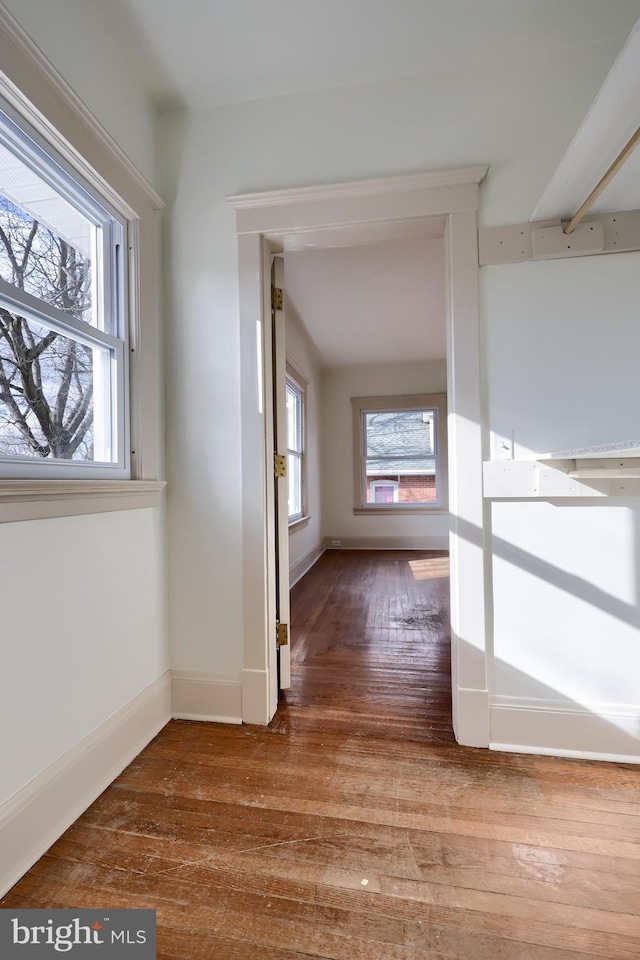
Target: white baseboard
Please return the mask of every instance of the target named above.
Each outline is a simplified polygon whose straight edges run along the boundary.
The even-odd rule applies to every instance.
[[[304,554],[296,561],[290,565],[289,575],[290,581],[290,587],[292,587],[310,570],[325,551],[326,546],[323,540],[319,540]]]
[[[170,720],[170,678],[167,672],[134,698],[0,806],[0,897],[6,893],[90,805]]]
[[[240,676],[230,675],[216,675],[194,672],[172,671],[171,696],[171,713],[173,718],[191,720],[242,724],[242,682]]]
[[[454,714],[454,734],[458,743],[467,746],[486,748],[489,746],[489,697],[487,689],[459,688],[457,690]]]
[[[242,722],[249,724],[264,725],[268,724],[271,718],[270,713],[270,703],[269,688],[270,678],[267,670],[244,669],[242,675]]]
[[[490,705],[491,749],[574,758],[640,763],[640,705],[595,703],[578,704],[570,701],[518,698],[502,696],[492,696]]]
[[[449,535],[435,536],[372,537],[343,537],[336,535],[329,537],[325,537],[323,543],[324,549],[378,550],[449,550]],[[340,547],[332,547],[332,541],[340,540]]]

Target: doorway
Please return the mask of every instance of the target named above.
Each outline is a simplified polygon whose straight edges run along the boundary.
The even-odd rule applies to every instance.
[[[447,270],[447,329],[449,458],[453,723],[458,742],[484,747],[489,743],[485,635],[484,506],[482,496],[482,439],[479,350],[477,224],[478,188],[487,167],[443,172],[228,198],[236,210],[240,282],[242,397],[244,618],[243,718],[246,722],[267,723],[277,707],[274,576],[269,527],[273,525],[273,507],[265,494],[273,450],[263,398],[270,395],[261,382],[270,372],[264,357],[270,334],[270,261],[273,253],[283,252],[286,237],[305,234],[307,240],[338,226],[358,230],[377,229],[382,225],[407,225],[421,217],[444,217]]]

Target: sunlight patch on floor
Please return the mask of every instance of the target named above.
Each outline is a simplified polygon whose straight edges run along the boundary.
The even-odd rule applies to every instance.
[[[426,558],[409,561],[409,565],[415,580],[439,579],[449,577],[449,557],[437,557],[435,558]]]

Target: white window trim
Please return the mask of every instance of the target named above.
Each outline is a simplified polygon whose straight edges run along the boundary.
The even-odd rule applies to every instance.
[[[129,400],[129,453],[131,465],[131,480],[0,480],[0,521],[24,520],[160,506],[165,483],[162,478],[164,468],[160,382],[159,263],[160,222],[156,212],[164,207],[162,200],[13,17],[0,4],[0,53],[4,67],[0,77],[0,95],[40,138],[41,145],[56,152],[60,163],[73,176],[79,176],[126,221],[125,271],[128,276],[127,302],[130,339],[128,360]]]
[[[448,514],[447,429],[446,394],[421,394],[419,395],[360,397],[352,398],[353,432],[354,500],[353,513],[357,515],[388,514],[398,515],[417,514]],[[414,410],[422,407],[436,410],[436,442],[435,446],[436,466],[436,489],[438,496],[433,504],[394,503],[390,504],[366,503],[366,487],[364,417],[365,412],[403,410]]]
[[[94,283],[92,298],[105,323],[95,326],[68,315],[44,301],[0,278],[0,294],[2,301],[11,311],[88,346],[109,351],[110,404],[104,412],[111,424],[113,462],[42,459],[32,456],[0,457],[0,478],[32,480],[68,479],[83,480],[110,479],[119,481],[131,479],[129,415],[129,331],[127,301],[128,279],[127,222],[96,189],[66,163],[53,146],[45,141],[11,105],[0,98],[0,109],[9,121],[0,138],[25,165],[37,171],[42,180],[57,194],[103,231],[103,256],[93,265]],[[94,397],[95,422],[98,421],[99,402],[103,397]]]

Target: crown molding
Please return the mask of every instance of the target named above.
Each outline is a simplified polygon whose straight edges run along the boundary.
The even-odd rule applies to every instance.
[[[155,210],[164,209],[164,201],[130,159],[22,27],[13,15],[0,2],[0,38],[13,45],[33,70],[39,74],[77,118],[91,133],[105,150],[126,172]],[[63,154],[74,153],[76,165],[81,159],[81,166],[87,166],[74,149],[34,107],[5,75],[0,74],[3,79],[2,88],[11,95],[12,105],[22,113],[28,112],[28,118],[33,125],[47,136]]]
[[[488,164],[469,167],[400,176],[371,179],[315,186],[231,195],[225,197],[234,210],[254,208],[280,206],[312,201],[340,200],[348,198],[375,195],[390,194],[468,184],[478,184],[485,178],[489,169]]]

